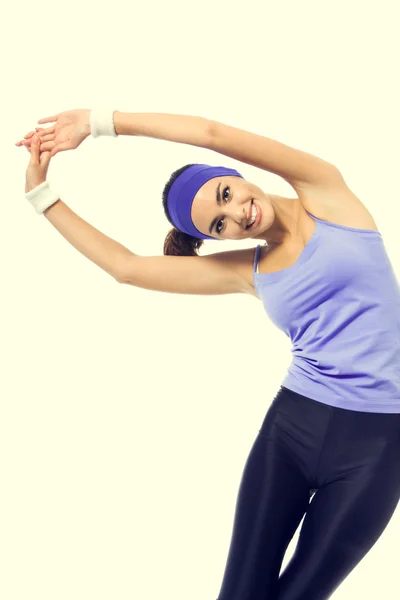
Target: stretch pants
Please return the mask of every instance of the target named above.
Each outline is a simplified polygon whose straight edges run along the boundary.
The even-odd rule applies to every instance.
[[[359,412],[330,406],[301,395],[281,386],[266,415],[246,462],[237,498],[231,542],[218,600],[327,600],[375,544],[393,516],[400,497],[400,413],[392,414]],[[280,573],[285,551],[305,514],[296,549],[285,569]]]

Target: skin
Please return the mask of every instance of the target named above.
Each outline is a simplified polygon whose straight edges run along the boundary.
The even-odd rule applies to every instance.
[[[193,201],[191,214],[193,222],[197,229],[204,234],[209,235],[209,227],[214,218],[218,216],[218,221],[215,225],[211,235],[219,239],[241,240],[246,238],[264,240],[270,245],[288,243],[298,234],[301,217],[301,205],[298,199],[288,198],[264,193],[259,187],[241,178],[234,176],[225,176],[211,179],[200,188]],[[252,200],[259,206],[262,212],[261,220],[257,226],[249,230],[245,229],[248,219],[250,205]],[[216,203],[216,190],[220,182],[221,206]]]

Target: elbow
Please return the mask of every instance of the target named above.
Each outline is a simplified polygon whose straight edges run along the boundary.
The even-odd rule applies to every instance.
[[[127,278],[126,274],[121,274],[123,273],[119,272],[118,273],[114,275],[114,279],[115,279],[117,283],[122,284],[129,284],[130,282],[131,281]]]
[[[217,131],[219,124],[219,122],[212,120],[207,120],[206,127],[207,148],[212,149],[213,149],[214,140],[216,139]]]
[[[119,258],[118,264],[114,270],[114,278],[118,283],[125,284],[130,284],[131,282],[130,278],[131,268],[132,256],[136,256],[134,254],[129,252],[129,255],[125,254]]]
[[[121,278],[120,277],[114,276],[115,281],[120,284],[123,284],[128,282]]]

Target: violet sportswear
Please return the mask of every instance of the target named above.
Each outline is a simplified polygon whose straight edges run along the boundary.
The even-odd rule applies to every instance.
[[[353,228],[324,221],[308,213],[316,223],[315,231],[295,264],[278,272],[263,274],[257,272],[261,245],[257,246],[253,270],[253,277],[255,289],[271,321],[289,337],[292,343],[293,358],[282,385],[298,393],[331,406],[363,412],[400,413],[400,287],[384,245],[381,234],[374,230]]]

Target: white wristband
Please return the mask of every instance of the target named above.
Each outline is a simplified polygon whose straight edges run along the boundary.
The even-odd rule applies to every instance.
[[[118,109],[111,110],[106,108],[96,108],[91,110],[90,117],[90,127],[91,135],[95,138],[101,136],[110,136],[117,137],[117,132],[116,134],[113,118],[114,112],[118,112]]]
[[[42,182],[42,183],[25,194],[25,198],[33,205],[35,209],[38,214],[42,214],[47,208],[57,202],[60,198],[58,194],[51,189],[47,181]]]

